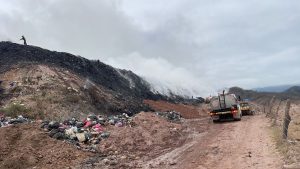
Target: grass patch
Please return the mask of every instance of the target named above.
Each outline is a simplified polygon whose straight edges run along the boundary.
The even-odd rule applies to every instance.
[[[45,117],[44,109],[43,104],[36,104],[38,105],[34,112],[32,109],[28,108],[24,105],[19,103],[12,103],[7,106],[2,108],[0,108],[0,112],[3,112],[5,116],[6,116],[10,117],[15,118],[20,115],[21,115],[28,118],[33,119],[44,119]]]
[[[41,93],[42,97],[45,97],[47,93],[46,91],[42,91],[42,95]]]
[[[285,157],[287,157],[287,156],[289,149],[289,144],[286,139],[285,141],[282,137],[282,130],[281,128],[277,126],[272,126],[274,127],[270,127],[270,129],[272,133],[273,139],[275,142],[276,147],[279,152]]]
[[[30,113],[30,109],[26,108],[23,104],[15,103],[13,103],[11,104],[6,107],[0,109],[0,111],[4,113],[7,116],[13,117],[17,117],[18,115],[22,115],[26,116],[27,115]]]

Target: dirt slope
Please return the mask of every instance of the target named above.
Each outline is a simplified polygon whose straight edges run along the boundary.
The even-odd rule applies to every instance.
[[[181,146],[186,141],[186,136],[181,131],[186,127],[176,123],[172,123],[161,117],[153,113],[147,113],[143,112],[136,115],[133,119],[134,126],[130,126],[118,127],[111,125],[104,127],[106,131],[110,132],[110,137],[102,140],[96,145],[97,153],[88,153],[78,149],[74,146],[68,143],[51,138],[40,128],[38,123],[28,124],[24,124],[0,128],[0,169],[28,169],[33,167],[46,169],[59,168],[69,168],[67,167],[82,169],[100,168],[115,169],[134,169],[142,166],[143,163],[164,153]]]
[[[267,119],[261,115],[254,116],[250,116],[244,117],[242,121],[238,122],[226,122],[215,124],[210,123],[208,119],[198,120],[198,123],[192,123],[189,127],[192,132],[190,133],[191,140],[182,146],[147,163],[143,168],[149,168],[192,169],[243,169],[247,168],[272,169],[280,169],[283,162],[278,152],[276,152],[275,146],[270,135],[268,126],[269,126]],[[203,126],[207,126],[207,131],[203,130]],[[159,160],[164,159],[164,164]],[[186,123],[190,123],[190,121],[186,121]]]
[[[189,119],[196,118],[207,117],[208,113],[207,105],[202,104],[201,107],[199,104],[198,106],[181,104],[182,103],[176,104],[165,101],[160,100],[156,101],[152,100],[144,100],[144,103],[149,105],[150,107],[156,111],[175,111],[180,112],[183,117],[184,118]]]
[[[161,95],[153,93],[149,84],[139,76],[130,71],[118,69],[103,63],[98,60],[89,60],[85,58],[67,53],[52,51],[29,45],[23,45],[7,42],[0,42],[0,85],[2,81],[6,82],[6,86],[13,83],[22,85],[16,89],[16,93],[10,93],[10,99],[19,95],[21,91],[24,94],[34,95],[37,93],[49,92],[50,89],[53,90],[70,87],[70,91],[74,88],[77,89],[72,91],[75,95],[68,97],[69,101],[77,103],[78,100],[83,100],[87,102],[91,102],[96,109],[100,112],[113,113],[136,113],[147,110],[142,103],[143,99],[147,98],[160,97]],[[91,91],[86,91],[91,99],[82,98],[82,93],[79,98],[75,91],[79,91],[87,87],[92,87]],[[2,93],[2,86],[0,86],[0,101],[8,97],[3,98]],[[82,105],[78,104],[72,107],[82,107]],[[58,99],[57,102],[64,103],[64,101]],[[61,97],[65,96],[65,93],[60,93]],[[68,104],[63,107],[70,107]],[[89,82],[88,86],[85,82]],[[92,110],[88,108],[85,110]],[[57,99],[52,97],[53,100]],[[70,108],[68,111],[72,111]],[[77,112],[73,114],[79,114]]]
[[[2,85],[5,89],[4,98],[0,100],[0,105],[10,105],[13,103],[20,103],[25,105],[25,107],[29,109],[34,119],[38,114],[39,118],[45,117],[53,119],[58,118],[65,119],[71,117],[82,117],[89,113],[104,114],[112,114],[120,112],[132,111],[141,107],[138,101],[125,101],[114,93],[100,85],[93,83],[86,78],[80,76],[68,70],[59,67],[44,65],[28,64],[30,65],[19,65],[11,68],[10,70],[0,74],[0,78],[3,82]],[[15,85],[10,86],[11,82]]]
[[[58,168],[77,165],[91,154],[76,149],[75,147],[58,140],[51,139],[47,134],[40,130],[38,124],[26,124],[24,125],[20,125],[12,126],[5,128],[0,128],[0,168],[3,169],[9,169],[32,168],[34,167],[39,168]]]
[[[149,87],[147,82],[132,72],[125,70],[117,69],[103,63],[98,60],[89,60],[80,56],[76,56],[69,53],[60,52],[52,51],[38,47],[27,45],[26,46],[8,42],[0,42],[0,73],[7,71],[13,65],[23,63],[44,64],[63,68],[89,79],[94,82],[104,87],[122,95],[126,98],[147,96],[152,94]],[[131,96],[129,97],[125,97],[126,96]]]

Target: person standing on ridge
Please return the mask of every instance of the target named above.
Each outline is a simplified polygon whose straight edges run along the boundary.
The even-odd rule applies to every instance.
[[[24,41],[24,45],[28,45],[27,44],[26,40],[23,34],[20,40],[23,40]]]

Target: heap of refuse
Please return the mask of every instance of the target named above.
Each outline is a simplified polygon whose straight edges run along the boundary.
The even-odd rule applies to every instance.
[[[131,128],[132,124],[132,118],[128,116],[129,115],[125,114],[115,116],[111,116],[107,118],[103,117],[99,115],[98,116],[94,115],[90,115],[82,121],[80,121],[74,118],[66,120],[61,123],[54,121],[42,121],[41,127],[47,132],[50,137],[60,140],[64,140],[77,146],[77,148],[86,148],[86,145],[95,145],[100,143],[102,139],[106,139],[110,136],[110,132],[105,130],[105,126],[109,125],[113,125],[117,127],[130,126]],[[93,148],[89,147],[89,151],[96,151]]]
[[[134,124],[132,118],[125,113],[124,113],[121,115],[112,116],[108,117],[108,123],[111,125],[115,125],[116,127],[120,127],[127,126],[127,125],[131,127],[135,125]]]
[[[25,118],[21,115],[20,115],[16,118],[7,117],[3,115],[0,115],[0,127],[7,127],[14,124],[26,123],[33,122],[27,118]]]
[[[180,122],[178,121],[180,121],[182,117],[180,113],[181,112],[172,111],[168,111],[166,112],[155,112],[156,115],[161,116],[165,118],[170,121]]]

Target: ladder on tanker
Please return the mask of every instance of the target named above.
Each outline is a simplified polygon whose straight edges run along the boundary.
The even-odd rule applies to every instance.
[[[218,99],[219,97],[219,105],[221,109],[225,109],[226,107],[226,103],[225,96],[226,98],[225,92],[224,90],[222,94],[219,94]]]

